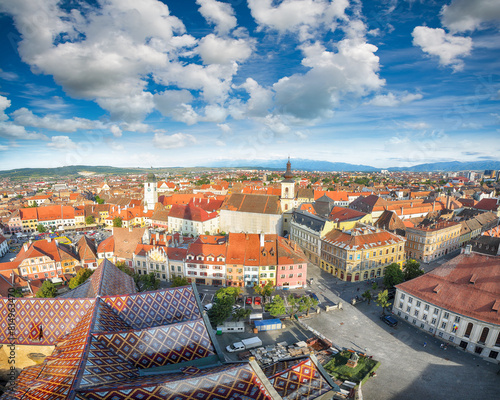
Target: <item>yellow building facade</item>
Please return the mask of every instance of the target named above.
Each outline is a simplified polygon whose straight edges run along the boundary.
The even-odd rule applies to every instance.
[[[396,262],[401,268],[406,261],[405,250],[405,238],[371,226],[361,224],[350,230],[344,230],[336,229],[328,233],[321,241],[321,257],[320,268],[344,281],[363,281],[384,276],[386,266]]]

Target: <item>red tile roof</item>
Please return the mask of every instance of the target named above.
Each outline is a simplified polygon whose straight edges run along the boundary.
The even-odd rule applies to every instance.
[[[173,205],[169,213],[168,217],[183,219],[192,221],[203,222],[210,220],[217,217],[219,215],[215,212],[209,213],[203,209],[199,207],[195,206],[191,204],[185,205],[179,205],[175,204],[177,205]]]
[[[481,254],[472,252],[470,255],[462,254],[456,257],[430,272],[412,280],[400,284],[396,287],[418,298],[453,312],[483,321],[500,325],[500,312],[494,309],[494,305],[500,300],[500,257]],[[474,276],[474,283],[470,282]]]

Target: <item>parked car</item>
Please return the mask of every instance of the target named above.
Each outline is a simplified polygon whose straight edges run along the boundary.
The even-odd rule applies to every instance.
[[[211,310],[213,308],[213,304],[211,303],[209,303],[204,306],[204,310],[207,311]]]
[[[396,326],[398,323],[398,322],[393,316],[389,315],[384,315],[379,318],[388,325],[392,327]]]
[[[257,305],[261,305],[261,297],[255,297],[254,300],[254,304]]]
[[[245,304],[247,305],[251,305],[252,303],[252,297],[247,297],[246,300]]]
[[[319,302],[320,301],[318,297],[315,293],[310,293],[309,296],[313,299]]]

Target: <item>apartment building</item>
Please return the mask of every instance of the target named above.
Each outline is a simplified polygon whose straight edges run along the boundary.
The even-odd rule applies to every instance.
[[[461,224],[457,222],[447,221],[442,221],[430,224],[426,226],[408,227],[406,231],[407,244],[406,247],[407,258],[417,260],[426,263],[430,262],[458,249],[460,245]]]
[[[346,281],[362,281],[385,275],[385,268],[392,263],[398,263],[401,267],[406,260],[405,253],[405,238],[369,225],[359,224],[356,228],[346,231],[336,229],[326,234],[321,241],[321,260],[320,267],[340,279]]]

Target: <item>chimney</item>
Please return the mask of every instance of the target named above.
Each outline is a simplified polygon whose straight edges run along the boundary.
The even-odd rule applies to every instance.
[[[24,243],[23,246],[25,252],[28,251],[28,243]]]
[[[469,255],[471,254],[472,245],[471,244],[467,244],[464,250],[464,254]]]
[[[432,210],[434,213],[435,209],[435,201],[433,201],[433,206]]]
[[[51,243],[52,239],[50,236],[47,238],[47,242],[50,243]]]
[[[160,241],[160,235],[157,231],[156,236],[156,240],[159,241]]]
[[[262,232],[260,235],[260,247],[264,247],[264,235]]]
[[[129,232],[132,232],[133,228],[132,226],[129,226]]]

